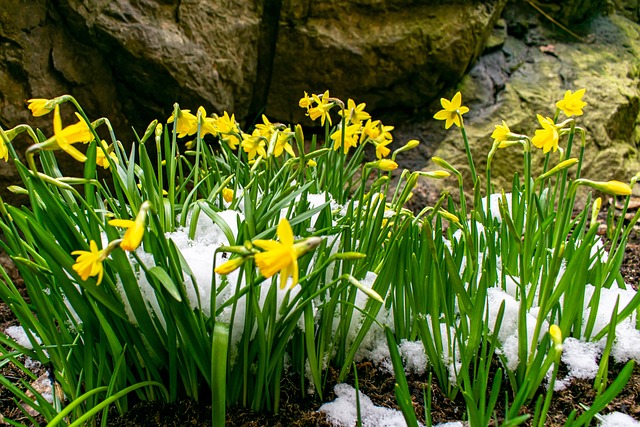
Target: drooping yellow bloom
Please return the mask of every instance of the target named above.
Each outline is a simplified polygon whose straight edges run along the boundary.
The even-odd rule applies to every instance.
[[[559,138],[558,127],[551,118],[546,117],[546,118],[538,114],[537,117],[539,122],[543,128],[535,131],[535,135],[531,141],[535,147],[542,148],[544,153],[548,153],[552,148],[555,153],[557,151]]]
[[[290,156],[295,157],[295,153],[290,143],[289,142],[293,135],[288,128],[287,130],[279,133],[277,137],[276,143],[274,147],[273,155],[278,158],[282,153],[286,151]]]
[[[87,142],[93,140],[93,134],[83,120],[73,125],[71,125],[63,129],[62,126],[60,113],[58,105],[55,105],[53,124],[55,140],[58,147],[66,152],[79,162],[86,162],[86,156],[74,147],[71,145],[78,142]]]
[[[99,250],[95,241],[91,240],[90,243],[90,251],[79,250],[71,252],[71,255],[78,255],[75,263],[72,267],[80,276],[83,281],[86,281],[89,277],[98,276],[96,284],[99,285],[102,280],[104,271],[102,263],[106,257],[106,252],[103,250]]]
[[[119,246],[124,250],[129,251],[134,251],[139,247],[145,232],[145,224],[147,212],[150,207],[149,201],[142,204],[135,220],[116,219],[108,221],[108,224],[117,227],[121,227],[127,229]]]
[[[197,117],[189,112],[191,111],[186,109],[184,110],[179,110],[177,116],[176,124],[176,128],[177,136],[181,138],[188,135],[194,135],[197,131],[198,125],[198,121]],[[167,123],[173,123],[176,118],[174,114],[173,114],[167,119]]]
[[[494,141],[498,144],[507,140],[509,135],[511,132],[505,121],[503,120],[501,125],[495,125],[495,129],[490,137],[494,139]]]
[[[304,254],[315,247],[320,243],[321,239],[316,236],[294,244],[294,236],[290,225],[287,219],[281,219],[277,228],[278,242],[271,240],[257,240],[253,242],[255,246],[265,251],[255,255],[255,261],[262,275],[266,278],[271,277],[278,272],[280,272],[280,289],[284,288],[288,277],[292,277],[292,287],[298,283],[299,273],[297,259]]]
[[[315,121],[317,118],[321,118],[321,123],[324,127],[325,120],[328,120],[329,124],[332,124],[330,115],[329,110],[334,106],[333,102],[329,100],[329,92],[328,90],[324,92],[321,99],[318,95],[312,95],[313,99],[317,104],[315,107],[309,108],[307,113],[311,119]]]
[[[363,121],[371,118],[370,114],[363,110],[367,106],[363,103],[357,105],[353,99],[348,99],[348,104],[346,109],[342,110],[337,114],[344,117],[352,124],[359,124]]]
[[[222,195],[224,200],[228,203],[230,203],[232,202],[234,197],[234,190],[227,187],[225,187],[222,191]]]
[[[331,138],[334,142],[333,143],[333,147],[334,151],[339,149],[342,146],[345,154],[347,154],[350,148],[356,146],[358,142],[358,133],[361,128],[361,124],[354,124],[347,126],[344,130],[344,141],[343,138],[343,130],[339,125],[335,132],[331,134]]]
[[[583,114],[582,108],[583,108],[588,104],[581,100],[587,89],[582,88],[573,93],[569,90],[566,91],[563,99],[557,102],[556,105],[568,118],[574,115],[578,116]]]
[[[34,117],[37,117],[45,115],[52,111],[53,107],[50,102],[52,100],[46,99],[29,99],[27,102],[29,103],[28,108],[31,110]]]
[[[248,155],[248,159],[251,160],[255,158],[257,154],[264,158],[266,157],[265,144],[264,138],[261,134],[259,129],[255,129],[252,135],[242,133],[243,139],[241,143],[242,148]]]
[[[434,116],[435,119],[440,120],[446,120],[445,124],[445,128],[448,129],[454,124],[460,128],[462,125],[461,116],[469,111],[468,107],[461,105],[461,92],[457,92],[450,101],[441,97],[441,105],[444,109],[437,112]]]

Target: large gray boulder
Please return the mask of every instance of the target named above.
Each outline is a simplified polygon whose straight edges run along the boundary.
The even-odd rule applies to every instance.
[[[393,0],[380,1],[370,0],[355,2],[340,0],[313,2],[298,0],[287,0],[283,5],[267,110],[270,115],[288,120],[301,121],[305,113],[296,104],[305,91],[319,94],[328,88],[333,95],[345,100],[349,96],[360,102],[366,102],[369,110],[398,108],[412,110],[426,105],[445,88],[455,84],[483,50],[486,41],[505,4],[505,0],[481,1],[434,1],[425,3]]]
[[[507,34],[494,50],[485,52],[455,90],[462,91],[463,103],[471,109],[464,119],[477,171],[484,176],[487,154],[491,148],[493,127],[505,120],[511,131],[532,136],[539,127],[536,114],[553,117],[555,110],[555,102],[563,97],[565,91],[586,88],[584,115],[575,117],[577,124],[587,130],[586,146],[582,176],[596,180],[615,179],[628,182],[640,169],[638,150],[640,146],[640,26],[620,15],[601,16],[578,28],[582,39],[577,41],[572,35],[555,32],[534,12],[512,4],[505,10],[506,28],[519,28],[518,38]],[[397,138],[418,138],[425,142],[419,156],[411,160],[412,166],[429,170],[438,168],[428,160],[432,156],[442,157],[458,167],[468,179],[470,175],[460,133],[455,127],[445,131],[443,123],[430,118],[439,108],[439,103],[434,103],[426,116],[410,125],[400,127]],[[522,172],[522,149],[512,148],[497,151],[492,164],[492,180],[498,191],[503,188],[509,191],[514,170]],[[418,191],[427,201],[444,188],[456,193],[454,180],[424,183]],[[544,157],[541,150],[534,147],[532,156],[535,172],[540,172]],[[550,161],[554,165],[561,159],[560,151],[551,154]],[[573,143],[572,158],[578,155],[579,139]],[[560,146],[567,146],[565,137]]]

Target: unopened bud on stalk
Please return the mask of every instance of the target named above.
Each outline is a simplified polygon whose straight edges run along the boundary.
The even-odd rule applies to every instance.
[[[156,144],[160,144],[160,139],[162,135],[163,131],[163,127],[162,123],[157,123],[156,127],[155,128],[155,138]]]
[[[6,188],[12,193],[15,194],[24,195],[28,195],[29,193],[25,188],[15,185],[11,185]]]
[[[146,142],[146,141],[152,134],[157,133],[156,131],[158,122],[157,120],[153,120],[148,126],[141,140],[142,143]]]
[[[556,324],[552,324],[549,329],[549,333],[552,340],[554,344],[554,347],[557,352],[561,352],[563,350],[563,346],[562,342],[563,342],[561,329]]]
[[[578,179],[579,183],[584,184],[593,188],[604,192],[608,194],[622,196],[627,196],[632,193],[632,189],[628,184],[615,180],[605,182],[593,181],[585,179]]]
[[[304,136],[302,127],[298,124],[295,127],[295,137],[299,144],[304,142]]]
[[[450,173],[446,172],[447,171],[435,170],[437,171],[419,172],[417,173],[420,175],[429,178],[438,179],[442,179],[446,178],[450,176]]]
[[[579,160],[576,158],[571,158],[561,162],[557,165],[543,174],[538,177],[537,180],[542,180],[550,177],[578,163]]]
[[[338,253],[333,256],[337,259],[344,260],[357,260],[362,259],[366,257],[366,254],[357,252],[345,252],[343,253]]]
[[[214,269],[215,273],[222,275],[227,275],[239,268],[247,259],[244,257],[238,257],[229,260]]]
[[[437,165],[446,169],[452,173],[458,176],[460,176],[461,175],[459,171],[453,167],[453,166],[443,159],[439,157],[432,157],[432,161],[437,164]]]
[[[437,213],[448,221],[451,222],[455,223],[459,223],[459,218],[453,214],[443,209],[438,209]]]
[[[368,164],[375,168],[379,169],[383,171],[392,171],[398,168],[398,164],[395,161],[387,159],[381,159],[374,162],[371,162]]]
[[[369,297],[381,303],[384,303],[384,301],[380,295],[375,291],[371,288],[367,287],[350,274],[346,274],[344,277],[353,285],[364,293]]]
[[[311,159],[307,161],[307,165],[308,167],[312,167],[312,168],[317,166],[317,162],[315,160]]]
[[[591,219],[590,223],[590,227],[594,227],[597,223],[597,218],[601,208],[601,204],[602,200],[601,197],[597,197],[599,198],[596,198],[592,206]]]
[[[394,151],[393,157],[395,158],[395,156],[399,153],[410,150],[418,146],[419,145],[419,141],[415,139],[413,139],[409,141],[403,146]]]

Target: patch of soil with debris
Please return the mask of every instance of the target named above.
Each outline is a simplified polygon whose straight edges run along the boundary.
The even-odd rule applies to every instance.
[[[323,401],[302,393],[299,378],[283,377],[281,406],[277,414],[262,412],[258,413],[241,406],[227,408],[227,427],[240,427],[331,426],[324,414],[318,411],[323,402],[333,401],[336,397],[332,389],[338,382],[338,372],[332,368],[328,374]],[[121,416],[111,407],[107,425],[115,427],[180,427],[187,426],[202,427],[211,425],[211,405],[190,400],[181,400],[173,403],[141,402],[133,403],[129,411]],[[460,392],[454,401],[449,399],[440,389],[434,380],[430,385],[428,376],[411,375],[408,379],[414,406],[418,419],[424,422],[424,393],[430,386],[432,395],[432,420],[433,424],[466,419],[466,406]],[[566,389],[554,394],[545,425],[550,426],[562,426],[573,409],[580,415],[584,410],[581,405],[591,406],[596,396],[592,381],[574,379]],[[394,391],[395,382],[392,375],[369,362],[357,364],[360,391],[370,397],[375,405],[397,409]],[[619,411],[640,420],[640,366],[635,366],[630,380],[623,390],[601,413]],[[640,279],[640,233],[637,227],[631,234],[626,247],[621,273],[626,283],[637,290]],[[0,426],[3,417],[28,424],[28,419],[7,389],[0,386]],[[0,254],[0,263],[20,291],[26,296],[26,289],[15,268],[5,254]],[[21,381],[34,382],[21,371],[10,363],[0,367],[0,374],[17,384]],[[0,302],[0,332],[19,323],[7,305]],[[616,364],[611,360],[609,372],[609,384],[625,365]],[[504,401],[500,398],[495,412],[500,418],[505,412]],[[36,376],[47,375],[44,367],[35,366],[32,370]],[[353,372],[345,382],[354,384]],[[533,413],[533,408],[523,408],[529,413]],[[601,219],[604,224],[605,217],[602,213]],[[7,350],[0,347],[0,352]],[[603,237],[607,232],[603,229]]]

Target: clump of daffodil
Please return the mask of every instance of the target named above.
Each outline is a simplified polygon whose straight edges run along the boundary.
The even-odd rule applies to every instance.
[[[445,98],[441,98],[441,105],[443,109],[437,112],[433,117],[438,120],[445,120],[445,128],[448,129],[454,124],[459,127],[463,127],[462,119],[462,115],[468,112],[469,108],[463,105],[462,107],[461,92],[457,92],[450,101]]]
[[[265,252],[256,253],[254,258],[260,272],[265,278],[271,277],[280,271],[280,289],[284,288],[289,277],[292,277],[292,287],[296,285],[299,279],[298,258],[313,249],[320,244],[321,240],[319,237],[312,237],[298,242],[294,242],[294,236],[290,225],[287,219],[283,218],[278,224],[277,231],[279,242],[272,240],[256,240],[252,244]]]
[[[556,103],[556,107],[562,111],[567,117],[578,116],[583,114],[582,108],[583,108],[588,104],[581,99],[584,95],[587,89],[583,88],[572,93],[569,89],[565,93],[564,98]]]
[[[109,253],[108,249],[99,250],[95,241],[91,240],[90,243],[90,251],[79,250],[71,252],[71,255],[77,255],[76,262],[72,267],[80,276],[83,281],[86,281],[89,277],[98,276],[96,283],[98,285],[101,283],[104,271],[102,263],[107,257]]]
[[[151,204],[146,200],[141,206],[135,220],[115,219],[108,222],[112,226],[125,228],[127,229],[119,246],[124,250],[129,251],[135,251],[139,246],[144,235],[146,218],[148,211],[151,207]]]
[[[548,153],[552,148],[555,153],[558,149],[559,135],[559,126],[555,124],[551,118],[545,117],[538,114],[537,117],[542,129],[535,130],[535,134],[531,141],[534,146],[538,148],[542,148],[544,153]]]

